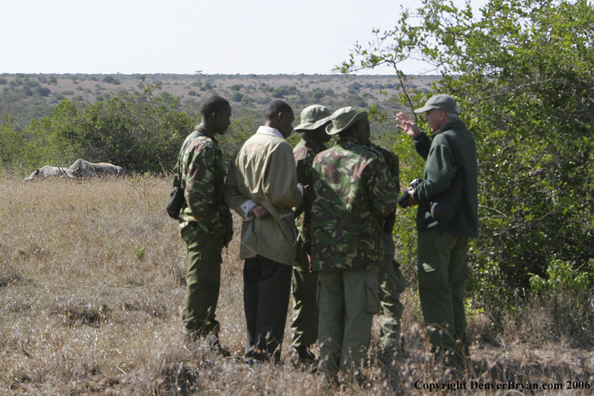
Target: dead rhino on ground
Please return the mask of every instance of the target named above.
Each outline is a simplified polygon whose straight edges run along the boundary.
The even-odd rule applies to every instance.
[[[72,171],[68,168],[49,166],[44,166],[38,169],[31,174],[28,178],[25,178],[25,180],[31,180],[39,178],[46,178],[58,176],[65,176],[69,178],[73,178],[75,177]]]
[[[76,178],[100,176],[122,176],[125,172],[122,167],[107,163],[92,163],[82,159],[78,159],[68,168],[49,166],[45,166],[32,173],[26,180],[42,179],[57,176],[65,176],[69,178]]]
[[[76,177],[110,176],[108,175],[117,176],[123,176],[125,172],[122,167],[108,163],[92,163],[82,159],[78,159],[70,166],[69,171]]]

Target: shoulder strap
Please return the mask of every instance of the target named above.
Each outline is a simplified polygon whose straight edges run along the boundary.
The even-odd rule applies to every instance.
[[[196,138],[200,136],[206,136],[203,132],[199,131],[193,131],[185,141],[185,143],[181,150],[180,151],[180,155],[179,159],[181,160],[181,157],[191,142]]]
[[[177,187],[182,187],[183,179],[181,176],[182,161],[183,155],[184,155],[187,148],[192,141],[196,138],[200,136],[206,136],[202,131],[198,131],[194,130],[185,141],[184,144],[181,149],[178,158],[178,174],[176,175],[177,179]]]
[[[449,135],[445,134],[443,135],[447,142],[448,147],[449,146],[453,153],[456,164],[457,167],[461,167],[463,166],[463,162],[461,156],[454,143],[452,139]]]

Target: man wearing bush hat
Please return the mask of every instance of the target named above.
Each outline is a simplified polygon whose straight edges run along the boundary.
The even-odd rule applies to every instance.
[[[380,327],[380,337],[379,344],[381,349],[380,358],[385,364],[389,364],[399,352],[401,347],[401,319],[404,309],[399,297],[406,288],[407,282],[402,273],[399,264],[395,259],[395,243],[393,235],[393,231],[396,218],[396,207],[382,222],[382,236],[384,252],[384,259],[378,273],[379,291],[381,309],[378,319]],[[370,141],[367,145],[371,150],[377,153],[379,157],[383,159],[390,174],[394,181],[395,193],[399,193],[400,182],[399,177],[399,158],[393,151],[375,144]]]
[[[426,113],[426,120],[432,132],[431,138],[421,131],[415,123],[402,113],[397,114],[398,126],[414,139],[415,150],[426,160],[423,181],[413,191],[409,191],[409,204],[419,205],[417,211],[419,292],[424,321],[433,328],[430,338],[436,352],[445,356],[447,361],[456,363],[469,354],[464,307],[464,298],[467,275],[467,257],[469,238],[478,236],[477,159],[476,143],[472,134],[458,117],[462,110],[453,98],[443,93],[430,98],[423,107],[416,109],[415,113]],[[438,199],[441,194],[448,191],[457,174],[461,174],[463,184],[459,206],[450,219],[435,220],[431,212],[431,203]]]
[[[351,107],[344,107],[332,114],[332,123],[325,129],[329,135],[339,134],[339,140],[335,146],[318,154],[315,158],[312,171],[313,191],[312,197],[311,244],[313,270],[319,272],[318,306],[320,311],[319,335],[320,347],[320,368],[330,382],[337,383],[339,370],[349,382],[355,378],[360,379],[359,373],[370,342],[373,315],[379,311],[378,282],[378,266],[382,264],[384,253],[381,234],[382,221],[394,208],[397,201],[394,182],[384,163],[377,154],[365,146],[370,136],[368,114]]]
[[[302,133],[302,138],[293,151],[296,164],[298,182],[304,186],[304,196],[302,204],[296,210],[296,224],[299,231],[299,237],[296,261],[296,265],[293,269],[292,282],[292,291],[294,299],[293,314],[293,319],[291,327],[292,345],[295,351],[291,360],[295,363],[310,363],[314,361],[315,357],[310,348],[317,340],[318,334],[318,318],[319,314],[316,301],[318,274],[311,271],[310,223],[311,217],[310,185],[311,169],[315,156],[320,152],[326,150],[324,143],[328,142],[332,137],[326,133],[326,127],[331,121],[330,117],[332,113],[327,107],[320,105],[311,105],[302,110],[300,117],[301,123],[294,128],[295,132]]]

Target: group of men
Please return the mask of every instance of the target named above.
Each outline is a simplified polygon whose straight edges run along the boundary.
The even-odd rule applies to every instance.
[[[371,144],[368,114],[349,106],[333,112],[321,105],[309,106],[301,112],[299,125],[293,128],[294,114],[292,108],[282,100],[271,100],[265,111],[265,123],[239,148],[226,174],[215,135],[225,133],[230,123],[231,107],[225,99],[215,96],[205,101],[201,109],[202,121],[186,139],[180,151],[175,184],[184,188],[185,202],[180,214],[180,234],[187,245],[188,268],[184,318],[187,331],[192,338],[206,337],[211,347],[226,357],[229,353],[218,340],[219,324],[215,318],[220,282],[221,249],[231,241],[233,232],[230,208],[243,218],[239,258],[244,260],[244,306],[247,328],[247,340],[244,358],[247,363],[279,361],[291,290],[294,298],[292,329],[293,362],[312,363],[317,360],[311,348],[317,341],[320,346],[319,368],[330,382],[338,384],[340,372],[347,382],[358,378],[370,343],[373,315],[380,312],[381,346],[384,358],[395,357],[400,347],[400,320],[403,310],[399,297],[407,285],[394,258],[395,245],[392,234],[400,184],[398,157],[391,151]],[[469,356],[463,300],[466,280],[466,256],[469,238],[478,235],[476,172],[476,149],[472,135],[457,117],[461,110],[448,95],[435,95],[418,112],[426,112],[428,123],[433,133],[430,138],[402,113],[398,114],[399,127],[414,139],[416,149],[427,162],[423,182],[414,190],[408,191],[410,204],[418,204],[417,225],[419,232],[419,290],[425,322],[434,326],[430,339],[437,354],[446,353],[451,359]],[[464,186],[460,207],[451,220],[439,222],[431,219],[430,206],[432,198],[447,190],[457,171],[462,173]],[[294,130],[303,136],[294,150],[285,140]],[[325,145],[335,134],[338,138],[334,146],[328,149]]]

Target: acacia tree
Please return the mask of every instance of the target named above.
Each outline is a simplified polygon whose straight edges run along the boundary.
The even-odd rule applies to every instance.
[[[376,40],[367,46],[356,45],[349,59],[338,68],[344,73],[385,65],[392,65],[404,89],[398,100],[412,108],[420,106],[428,97],[408,87],[408,81],[400,66],[405,60],[416,58],[425,61],[441,74],[442,78],[433,88],[433,93],[447,93],[455,97],[463,109],[462,118],[475,134],[479,151],[479,194],[481,233],[472,250],[473,284],[481,287],[474,292],[475,298],[510,295],[499,291],[528,287],[530,274],[546,276],[548,263],[561,261],[570,264],[574,270],[594,274],[592,259],[594,255],[594,170],[592,166],[594,143],[591,138],[594,128],[594,9],[588,0],[490,0],[475,18],[469,3],[461,10],[450,2],[422,0],[422,6],[413,13],[403,10],[395,28],[384,32],[375,29]]]

